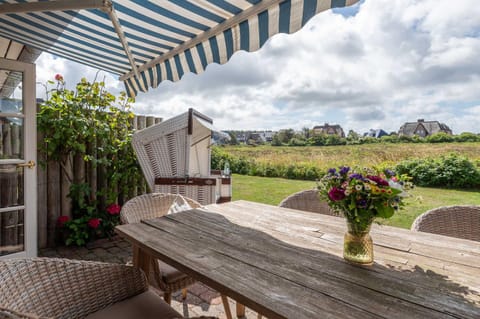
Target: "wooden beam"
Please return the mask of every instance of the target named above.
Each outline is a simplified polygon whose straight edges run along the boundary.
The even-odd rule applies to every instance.
[[[111,0],[59,0],[55,1],[42,1],[36,2],[16,3],[0,4],[0,14],[19,13],[23,13],[43,11],[55,11],[76,10],[87,9],[102,8]]]
[[[228,19],[214,27],[183,43],[166,53],[151,60],[138,68],[138,72],[144,71],[157,64],[164,62],[175,55],[195,46],[196,45],[215,35],[219,34],[224,31],[252,16],[262,12],[272,6],[285,0],[265,0]],[[119,80],[124,81],[134,75],[132,71],[120,77]]]

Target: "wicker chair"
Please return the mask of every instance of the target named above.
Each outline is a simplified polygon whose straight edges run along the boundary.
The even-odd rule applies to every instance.
[[[0,318],[29,318],[57,318],[74,319],[81,318],[96,319],[103,318],[130,319],[139,318],[147,319],[159,318],[170,319],[183,317],[164,302],[161,298],[148,288],[146,277],[142,271],[130,266],[97,262],[50,258],[33,258],[29,259],[13,259],[0,261]]]
[[[178,195],[173,194],[153,193],[149,193],[132,198],[123,206],[120,215],[120,219],[123,224],[138,223],[142,220],[151,219],[166,215],[169,209],[178,197]],[[182,289],[182,295],[184,299],[187,293],[186,288],[195,282],[194,279],[181,272],[167,264],[159,260],[155,260],[153,264],[153,274],[149,277],[154,279],[153,285],[164,291],[164,299],[167,303],[171,303],[171,296],[173,292]],[[202,206],[197,202],[189,198],[181,197],[186,200],[190,207],[195,208]]]
[[[282,207],[311,212],[318,213],[326,215],[338,216],[328,205],[326,202],[320,200],[318,190],[314,189],[310,190],[306,190],[295,193],[282,200],[282,201],[278,206]]]
[[[480,206],[448,206],[436,208],[426,212],[417,217],[412,225],[411,230],[416,231],[425,232],[466,239],[476,241],[480,241]]]

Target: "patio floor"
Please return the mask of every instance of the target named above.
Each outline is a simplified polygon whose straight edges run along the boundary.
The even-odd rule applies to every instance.
[[[98,261],[124,264],[131,261],[132,257],[131,253],[132,249],[129,243],[118,237],[114,237],[112,240],[102,239],[94,242],[86,247],[67,247],[63,246],[54,248],[41,249],[39,255],[43,257],[53,257],[74,259]],[[172,300],[172,307],[187,318],[195,316],[216,316],[222,319],[226,318],[220,295],[218,292],[201,283],[198,282],[188,288],[188,295],[185,301],[182,301],[180,291],[174,294]],[[257,313],[247,309],[245,318],[257,318]],[[230,308],[235,318],[235,304],[230,298]]]

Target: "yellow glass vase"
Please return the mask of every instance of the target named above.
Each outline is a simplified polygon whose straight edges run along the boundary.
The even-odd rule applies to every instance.
[[[361,265],[367,265],[365,266],[373,265],[374,256],[373,253],[373,242],[371,237],[369,233],[373,219],[366,225],[364,224],[362,225],[353,221],[347,219],[347,224],[348,230],[344,236],[344,246],[343,255],[344,259],[351,263]]]

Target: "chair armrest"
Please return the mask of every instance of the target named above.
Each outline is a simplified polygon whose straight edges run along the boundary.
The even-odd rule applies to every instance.
[[[81,318],[112,304],[143,292],[148,289],[146,278],[141,270],[128,266],[118,264],[50,258],[35,258],[31,259],[13,259],[0,262],[0,304],[4,307],[20,312],[49,317]]]
[[[54,318],[41,317],[35,316],[37,315],[32,315],[21,313],[8,309],[4,308],[0,305],[0,319],[52,319]]]

